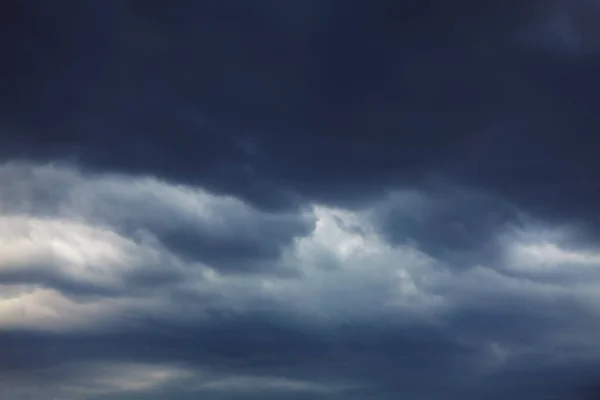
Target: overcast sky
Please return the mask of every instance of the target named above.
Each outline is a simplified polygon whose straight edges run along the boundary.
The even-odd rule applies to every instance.
[[[600,2],[592,0],[8,0],[0,6],[0,368],[1,400],[242,400],[300,400],[591,399],[600,382],[600,20]]]

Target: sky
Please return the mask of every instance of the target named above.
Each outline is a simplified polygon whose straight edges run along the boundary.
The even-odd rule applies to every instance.
[[[600,145],[600,2],[593,0],[453,0],[8,0],[0,5],[0,382],[0,398],[8,400],[255,400],[361,400],[596,399],[600,389]]]

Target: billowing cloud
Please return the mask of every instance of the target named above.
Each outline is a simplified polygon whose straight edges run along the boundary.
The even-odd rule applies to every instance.
[[[240,200],[231,197],[214,195],[203,190],[187,186],[167,184],[152,178],[130,179],[119,176],[89,176],[71,171],[65,166],[29,166],[25,164],[7,164],[0,169],[0,178],[5,189],[0,197],[2,208],[7,212],[31,215],[38,214],[44,219],[30,223],[30,228],[16,226],[21,222],[17,219],[7,220],[7,234],[22,229],[42,230],[39,235],[54,235],[52,228],[60,238],[59,230],[78,229],[77,226],[62,225],[50,218],[67,218],[87,221],[100,227],[111,226],[107,231],[73,233],[78,237],[106,235],[102,237],[81,240],[94,240],[98,243],[114,242],[111,246],[112,257],[120,257],[115,252],[126,252],[115,247],[138,246],[144,241],[151,251],[152,246],[164,246],[193,261],[206,262],[227,270],[240,271],[247,269],[268,268],[268,260],[277,259],[283,249],[293,238],[310,232],[313,222],[310,218],[298,213],[269,214],[252,208]],[[116,243],[125,240],[117,235],[127,235],[138,237],[137,243]],[[33,234],[33,242],[38,233]]]
[[[508,0],[500,2],[428,0],[418,2],[338,0],[178,1],[168,6],[156,1],[26,1],[8,1],[0,10],[5,33],[0,40],[2,95],[0,99],[0,394],[8,399],[114,400],[119,399],[385,399],[570,398],[593,391],[600,372],[600,280],[598,156],[599,105],[597,2],[593,0]]]
[[[483,195],[456,189],[463,201],[434,201],[424,188],[399,192],[369,207],[354,210],[315,205],[296,212],[275,213],[257,210],[232,197],[220,197],[197,187],[183,186],[142,176],[86,173],[65,165],[6,164],[0,168],[10,190],[2,198],[0,275],[4,294],[0,300],[0,340],[4,348],[1,366],[13,391],[37,392],[31,381],[74,399],[127,395],[152,396],[248,396],[347,398],[403,392],[416,396],[453,393],[469,396],[498,384],[516,368],[526,374],[549,364],[563,369],[596,361],[600,300],[597,294],[600,276],[592,271],[600,265],[600,257],[587,248],[573,248],[570,229],[557,227],[552,230],[525,218],[513,219],[477,234],[495,244],[494,257],[484,257],[469,265],[455,265],[457,259],[435,249],[456,243],[452,233],[443,236],[448,219],[435,216],[452,214],[464,204],[481,204],[489,213],[504,212],[504,203],[479,202]],[[216,227],[215,236],[194,238],[201,250],[206,240],[222,251],[239,252],[240,268],[223,268],[220,258],[191,257],[186,248],[162,239],[164,224],[182,214],[174,226],[185,226],[185,218]],[[231,240],[235,226],[251,232],[289,227],[294,220],[305,232],[291,231],[281,250],[269,259],[269,269],[252,270],[257,262]],[[390,240],[382,220],[409,227],[406,241]],[[437,240],[418,235],[423,226],[442,233]],[[579,385],[578,375],[555,383],[559,387]],[[385,218],[390,203],[398,219]],[[478,260],[469,247],[466,251],[472,261]],[[552,392],[553,384],[539,394]]]

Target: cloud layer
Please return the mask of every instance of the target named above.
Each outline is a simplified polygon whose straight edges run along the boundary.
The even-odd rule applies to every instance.
[[[137,393],[141,396],[238,396],[349,398],[404,392],[417,396],[474,395],[489,390],[491,396],[538,386],[553,372],[596,363],[598,295],[600,252],[573,247],[568,229],[550,229],[521,218],[479,234],[495,247],[494,258],[476,258],[471,247],[455,246],[456,232],[433,239],[408,230],[409,241],[390,240],[384,217],[392,206],[399,221],[412,219],[408,227],[443,232],[449,221],[435,216],[459,213],[464,204],[432,201],[426,192],[410,189],[362,209],[350,210],[314,204],[296,212],[266,213],[235,199],[192,187],[141,176],[85,173],[69,165],[9,163],[0,167],[6,190],[2,199],[0,277],[4,295],[0,301],[0,324],[4,355],[0,364],[14,390],[37,391],[30,381],[76,399]],[[540,398],[554,390],[579,384],[579,373],[538,389]],[[170,225],[190,236],[174,247],[165,232]],[[459,197],[473,204],[486,197],[461,189]],[[515,373],[533,374],[532,381],[502,380]],[[262,246],[277,249],[269,253],[239,251],[245,248]],[[204,247],[210,256],[219,251],[236,253],[236,257],[205,257]],[[454,248],[452,255],[420,244],[421,239],[428,245]],[[504,209],[482,202],[492,214]],[[443,195],[451,200],[457,191]],[[276,241],[269,232],[279,232]]]
[[[600,101],[598,3],[593,0],[508,0],[501,2],[423,0],[419,2],[338,0],[178,1],[168,7],[158,1],[26,1],[9,1],[0,11],[7,33],[0,38],[2,95],[0,99],[0,394],[8,399],[114,400],[121,399],[419,399],[561,399],[593,394],[600,371],[600,277],[598,156],[595,134],[600,128],[597,105]]]

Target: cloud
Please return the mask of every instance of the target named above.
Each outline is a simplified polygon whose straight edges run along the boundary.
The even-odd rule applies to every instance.
[[[585,0],[567,1],[559,0],[551,2],[548,7],[540,12],[538,16],[538,22],[529,27],[528,34],[529,44],[539,47],[545,47],[549,50],[567,57],[587,57],[598,52],[600,41],[600,34],[594,21],[598,16],[600,9],[596,0]]]
[[[62,290],[76,294],[80,292],[84,293],[113,294],[120,291],[130,290],[126,283],[137,280],[140,285],[151,284],[159,280],[177,279],[178,272],[177,261],[152,249],[151,245],[139,244],[118,235],[113,232],[70,221],[11,216],[1,217],[0,224],[2,241],[0,263],[3,267],[0,280],[6,283],[31,283],[52,282]],[[171,263],[171,271],[164,269],[160,271],[157,266],[162,263]]]
[[[3,90],[0,111],[0,391],[11,397],[111,400],[123,398],[396,399],[399,394],[407,398],[566,398],[595,380],[598,369],[599,295],[598,188],[592,172],[598,170],[597,144],[599,89],[596,29],[588,25],[598,8],[593,1],[510,0],[488,5],[475,0],[403,2],[324,1],[181,1],[171,8],[154,1],[42,2],[6,2],[0,15],[7,32],[0,40]]]
[[[125,393],[133,396],[204,395],[213,398],[253,395],[292,398],[308,394],[322,398],[380,396],[401,391],[415,396],[480,395],[482,390],[491,390],[515,370],[531,371],[549,364],[559,369],[588,368],[597,357],[598,275],[590,272],[597,262],[595,253],[571,245],[577,232],[556,226],[551,231],[527,218],[499,230],[483,231],[468,227],[496,244],[495,257],[482,259],[466,268],[436,249],[443,243],[419,235],[413,224],[404,241],[394,241],[380,228],[391,203],[398,222],[411,219],[443,227],[447,219],[434,220],[468,199],[488,199],[479,193],[460,189],[441,192],[448,201],[437,200],[425,189],[412,189],[358,210],[316,205],[297,214],[259,211],[232,197],[222,198],[196,187],[182,186],[141,176],[85,173],[68,166],[5,164],[1,176],[20,176],[14,191],[3,191],[0,269],[4,294],[0,301],[1,375],[17,374],[23,382],[38,382],[68,398],[110,398]],[[225,246],[230,242],[229,227],[245,226],[251,232],[262,224],[314,220],[314,228],[299,236],[291,235],[269,270],[236,273],[220,267],[219,259],[195,260],[182,247],[160,244],[161,222],[185,212],[203,222],[221,221],[227,234],[211,237]],[[539,395],[580,384],[576,377],[548,385]],[[472,200],[493,214],[502,203]],[[34,385],[17,383],[10,390],[27,390],[36,397]],[[54,182],[62,182],[62,192],[49,190]],[[514,391],[530,390],[513,379]],[[280,269],[294,274],[272,273]]]
[[[490,266],[497,261],[500,250],[499,238],[505,231],[523,224],[524,216],[516,207],[499,197],[482,192],[435,185],[431,188],[424,187],[420,190],[405,190],[393,192],[371,209],[371,218],[383,236],[392,243],[401,244],[413,244],[428,254],[444,260],[458,268],[467,268],[483,264]]]
[[[4,78],[13,88],[6,96],[21,107],[3,108],[3,158],[70,159],[88,167],[146,174],[200,185],[209,190],[234,195],[263,208],[296,207],[304,199],[347,205],[364,202],[394,187],[418,183],[431,175],[469,184],[504,197],[547,218],[585,220],[595,217],[595,197],[587,173],[597,165],[592,139],[598,125],[594,104],[598,85],[593,57],[568,60],[549,55],[542,47],[524,47],[521,32],[547,13],[571,13],[567,2],[513,1],[486,7],[469,0],[451,3],[432,0],[412,6],[385,1],[366,6],[361,2],[308,2],[301,13],[293,13],[303,24],[282,23],[290,18],[289,11],[268,1],[254,6],[239,1],[232,5],[183,1],[175,10],[109,2],[80,5],[77,13],[47,6],[38,15],[20,5],[11,26],[11,37],[40,52],[27,52],[6,45],[6,56],[24,68],[4,71]],[[32,39],[30,25],[43,26],[46,34]],[[26,87],[30,92],[26,98],[19,97]],[[43,49],[57,49],[46,57]]]
[[[49,222],[46,218],[67,218],[86,221],[99,226],[101,230],[69,234],[82,238],[86,235],[105,236],[86,239],[101,243],[111,241],[120,243],[104,245],[105,251],[112,252],[112,258],[121,257],[114,252],[125,252],[125,249],[109,249],[108,247],[140,246],[140,243],[126,243],[119,235],[137,236],[137,242],[145,242],[146,248],[161,245],[192,261],[205,262],[225,270],[241,272],[245,269],[268,269],[269,260],[276,259],[294,237],[308,234],[313,226],[309,215],[294,213],[273,214],[259,211],[232,197],[213,195],[203,190],[181,185],[173,185],[151,178],[132,179],[125,176],[98,175],[87,176],[65,167],[51,165],[39,166],[9,163],[1,166],[0,175],[4,188],[0,200],[0,205],[5,212],[16,214],[39,214],[47,220],[28,224],[54,230],[78,229],[76,226],[61,226],[55,222]],[[14,218],[6,221],[6,234],[13,232],[18,227],[7,224],[19,224]],[[90,254],[91,257],[102,257],[97,254]],[[160,243],[149,243],[154,240]]]

